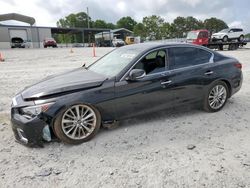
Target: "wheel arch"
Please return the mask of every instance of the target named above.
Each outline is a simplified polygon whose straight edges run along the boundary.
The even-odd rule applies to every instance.
[[[222,79],[217,81],[221,81],[224,82],[227,86],[229,94],[229,99],[231,97],[232,89],[231,83],[227,80],[225,79]]]
[[[54,125],[56,120],[61,114],[62,113],[71,106],[73,106],[79,104],[87,105],[91,107],[95,111],[99,114],[97,115],[100,116],[100,121],[102,121],[102,114],[100,110],[97,106],[86,102],[82,102],[76,101],[78,102],[71,103],[64,105],[63,105],[57,109],[57,111],[53,114],[55,114],[52,118],[50,122],[50,126],[52,129],[54,134],[55,134]]]

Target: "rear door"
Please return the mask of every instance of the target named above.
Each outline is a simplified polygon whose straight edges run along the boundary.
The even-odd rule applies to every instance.
[[[237,29],[230,29],[229,34],[229,38],[234,39],[234,38],[238,38],[237,34],[238,35]]]
[[[174,98],[175,104],[182,104],[192,102],[196,102],[202,100],[204,95],[204,82],[207,77],[213,76],[214,71],[212,64],[213,55],[212,53],[202,49],[194,47],[173,47],[168,49],[170,68],[171,74],[171,78],[172,86],[174,90]]]

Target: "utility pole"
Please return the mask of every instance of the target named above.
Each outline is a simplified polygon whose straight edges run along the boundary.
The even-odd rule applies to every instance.
[[[87,6],[87,20],[88,30],[89,28],[89,10]],[[89,30],[88,31],[88,43],[90,43],[90,39]]]
[[[89,29],[89,10],[87,6],[87,23]]]

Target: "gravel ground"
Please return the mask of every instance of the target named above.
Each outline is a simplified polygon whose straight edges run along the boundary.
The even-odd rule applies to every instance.
[[[15,142],[9,121],[9,114],[11,99],[18,91],[48,75],[65,71],[81,66],[84,62],[90,63],[112,49],[110,48],[97,48],[97,57],[92,58],[92,48],[75,48],[71,54],[69,49],[30,49],[0,50],[5,58],[5,62],[0,64],[0,187],[84,187],[158,187],[189,187],[193,188],[208,187],[218,188],[225,187],[250,187],[250,92],[250,45],[248,48],[232,51],[225,51],[221,53],[235,57],[243,64],[244,80],[241,91],[232,97],[222,111],[215,113],[207,113],[194,108],[185,108],[160,112],[123,121],[118,128],[111,130],[102,129],[96,137],[89,142],[76,146],[72,146],[54,142],[46,144],[44,148],[28,148]]]

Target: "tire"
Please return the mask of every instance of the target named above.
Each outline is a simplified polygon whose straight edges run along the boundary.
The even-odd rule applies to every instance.
[[[93,107],[89,105],[83,104],[78,104],[70,106],[66,109],[65,109],[59,113],[54,122],[54,126],[53,129],[55,133],[56,136],[63,142],[69,144],[80,144],[84,142],[88,141],[95,136],[100,128],[101,122],[101,117],[99,112]]]
[[[210,86],[205,96],[204,103],[204,107],[203,107],[205,111],[210,112],[217,112],[221,110],[224,106],[226,103],[229,96],[229,91],[228,87],[226,83],[222,81],[218,81]],[[216,93],[216,91],[220,92],[221,90],[221,95],[216,95]],[[216,99],[214,96],[215,94],[216,96]],[[222,91],[223,89],[223,93],[222,95]],[[218,105],[218,106],[215,105],[219,104]],[[217,89],[218,87],[218,91]]]
[[[239,43],[240,42],[244,41],[244,36],[242,34],[238,39]]]
[[[228,40],[228,36],[224,36],[222,40],[223,42],[227,42]]]

